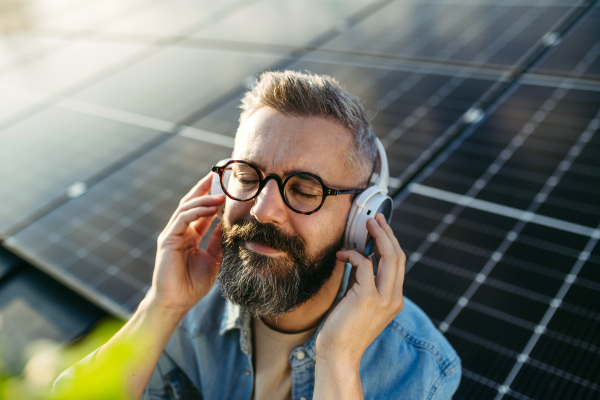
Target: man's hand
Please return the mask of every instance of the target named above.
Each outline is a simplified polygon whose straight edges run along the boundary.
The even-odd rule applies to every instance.
[[[346,294],[329,315],[317,339],[317,366],[315,388],[315,398],[355,398],[362,399],[359,372],[360,361],[365,350],[404,307],[403,290],[405,263],[406,258],[391,228],[386,222],[382,213],[367,221],[367,229],[375,241],[376,257],[378,264],[378,275],[374,277],[372,260],[353,250],[341,251],[337,253],[337,258],[342,261],[351,263],[353,267]]]
[[[195,304],[209,292],[217,276],[221,258],[220,247],[221,238],[220,231],[220,224],[214,229],[206,250],[198,249],[198,245],[208,229],[217,212],[217,208],[226,200],[224,195],[208,195],[211,183],[212,171],[185,195],[165,228],[158,237],[156,261],[152,282],[151,297],[153,305],[163,310],[167,310],[183,316]]]
[[[98,350],[93,358],[80,367],[84,370],[91,370],[109,368],[114,365],[124,366],[129,371],[123,378],[123,391],[130,399],[140,399],[162,352],[177,326],[189,309],[208,293],[217,275],[220,262],[220,229],[218,225],[211,236],[207,250],[201,250],[197,248],[200,241],[208,229],[217,212],[217,206],[225,201],[224,196],[209,196],[212,171],[198,183],[182,200],[167,225],[158,238],[158,247],[152,285],[149,295],[143,299],[132,317],[111,339]]]

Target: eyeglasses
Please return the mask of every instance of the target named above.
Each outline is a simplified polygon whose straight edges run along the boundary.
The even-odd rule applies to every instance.
[[[222,166],[213,166],[212,171],[219,174],[221,186],[225,194],[233,200],[245,202],[255,199],[266,184],[269,179],[273,179],[277,182],[280,193],[286,205],[293,211],[300,214],[309,215],[319,210],[322,206],[327,196],[333,196],[347,194],[360,194],[364,189],[337,190],[327,187],[318,176],[307,172],[296,172],[291,174],[283,181],[275,174],[268,175],[263,178],[259,169],[248,162],[237,160],[231,160]]]

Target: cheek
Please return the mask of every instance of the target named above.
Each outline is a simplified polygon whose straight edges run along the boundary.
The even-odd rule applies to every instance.
[[[245,202],[241,202],[232,200],[227,197],[226,201],[224,213],[223,218],[229,225],[231,225],[238,221],[243,220],[249,217],[251,208],[254,203],[253,201]]]
[[[334,212],[323,212],[323,215],[317,215],[324,210],[320,210],[314,217],[319,217],[318,219],[307,221],[299,226],[297,226],[297,231],[303,238],[307,244],[307,251],[313,253],[323,248],[336,240],[340,239],[343,235],[345,230],[349,206],[341,210],[339,209]]]

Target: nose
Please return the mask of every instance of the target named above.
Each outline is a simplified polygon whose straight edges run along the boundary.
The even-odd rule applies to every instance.
[[[255,203],[251,210],[251,215],[255,217],[261,223],[281,224],[285,221],[287,213],[286,206],[280,193],[278,185],[275,179],[269,179],[259,194],[255,199]]]

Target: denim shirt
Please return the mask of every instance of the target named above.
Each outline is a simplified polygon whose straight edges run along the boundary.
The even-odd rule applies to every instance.
[[[252,359],[251,316],[222,296],[218,284],[183,318],[164,350],[145,390],[142,400],[250,399],[253,391],[254,375]],[[360,366],[360,376],[365,399],[450,399],[457,388],[461,377],[461,366],[459,357],[443,335],[438,331],[424,312],[406,297],[404,308],[364,352]],[[289,356],[292,385],[291,396],[293,400],[312,400],[315,380],[316,338],[326,319],[324,318],[313,337],[303,345],[294,349]],[[349,263],[338,293],[338,298],[344,294],[350,269]]]

